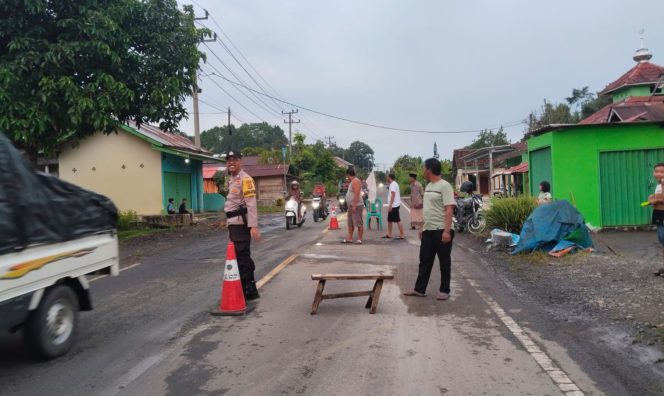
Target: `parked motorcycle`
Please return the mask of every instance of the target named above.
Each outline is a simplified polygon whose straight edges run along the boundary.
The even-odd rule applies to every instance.
[[[294,197],[290,197],[285,204],[285,209],[286,227],[289,231],[291,227],[297,226],[301,227],[306,219],[306,205],[300,205],[300,213],[298,213],[298,203]]]
[[[454,215],[453,220],[455,227],[455,229],[461,232],[467,228],[471,233],[476,234],[482,233],[486,227],[486,222],[482,210],[483,203],[482,196],[478,194],[474,194],[468,198],[460,197],[456,199],[456,205],[454,209]]]
[[[328,210],[327,205],[323,203],[321,196],[314,196],[312,199],[313,218],[314,222],[318,222],[320,219],[325,220],[329,214]]]

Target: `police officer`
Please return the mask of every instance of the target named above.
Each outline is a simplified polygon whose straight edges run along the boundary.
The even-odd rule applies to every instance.
[[[250,248],[251,239],[261,240],[261,236],[258,226],[258,218],[255,186],[253,178],[241,169],[241,153],[230,151],[226,154],[227,167],[230,174],[230,179],[227,186],[227,197],[224,208],[226,214],[230,240],[234,243],[245,300],[254,300],[260,297],[256,287],[254,276],[255,264],[251,257]]]

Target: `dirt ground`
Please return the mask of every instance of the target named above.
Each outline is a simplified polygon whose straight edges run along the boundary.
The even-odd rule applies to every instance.
[[[486,238],[468,238],[473,249],[480,253],[496,270],[504,274],[515,286],[545,305],[560,308],[572,316],[596,316],[613,321],[623,321],[634,326],[633,342],[659,346],[664,350],[664,277],[654,276],[653,272],[664,266],[661,249],[654,232],[642,231],[604,231],[592,235],[596,250],[592,253],[580,253],[561,258],[554,258],[542,253],[527,254],[512,256],[505,252],[487,250]]]

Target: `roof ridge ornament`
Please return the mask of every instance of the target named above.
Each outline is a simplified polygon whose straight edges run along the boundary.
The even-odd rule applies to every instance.
[[[652,54],[645,46],[645,40],[644,36],[645,34],[645,28],[641,28],[638,32],[640,36],[640,48],[636,52],[633,57],[633,61],[640,63],[648,62],[652,58]]]

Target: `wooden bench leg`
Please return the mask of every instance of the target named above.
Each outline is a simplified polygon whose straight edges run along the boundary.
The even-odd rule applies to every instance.
[[[377,289],[378,280],[376,280],[373,287],[366,304],[365,307],[367,309],[371,308],[374,294],[375,296],[376,287]]]
[[[316,314],[320,303],[322,301],[322,297],[325,284],[326,280],[319,280],[318,286],[312,306],[311,315],[312,315]]]
[[[371,303],[370,314],[375,314],[379,300],[380,294],[382,289],[383,281],[384,280],[380,279],[376,281],[373,292],[373,296],[371,296],[372,301]]]

